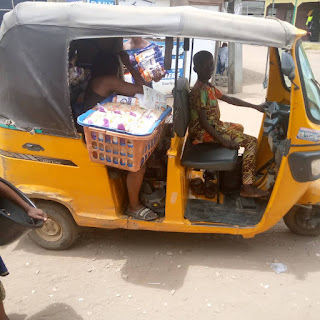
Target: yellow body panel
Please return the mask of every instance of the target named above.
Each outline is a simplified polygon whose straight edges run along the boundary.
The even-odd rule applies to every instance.
[[[36,161],[17,159],[10,156],[1,156],[1,160],[4,178],[11,182],[32,198],[48,199],[62,203],[70,210],[79,225],[97,226],[104,220],[108,221],[118,220],[126,203],[126,196],[124,185],[121,181],[111,181],[108,176],[107,170],[105,166],[90,161],[85,144],[81,139],[71,139],[39,134],[30,135],[30,133],[14,130],[0,128],[0,149],[13,154],[25,154],[65,160],[70,160],[77,166],[62,165]],[[26,143],[38,144],[43,147],[44,151],[39,152],[27,150],[21,147]],[[100,221],[95,223],[92,221]]]

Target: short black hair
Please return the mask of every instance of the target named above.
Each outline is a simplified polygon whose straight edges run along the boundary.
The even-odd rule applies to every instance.
[[[212,58],[213,60],[213,55],[208,51],[203,50],[198,52],[194,55],[193,61],[194,63],[194,67],[197,68],[201,66],[203,61],[207,59]]]
[[[119,62],[119,58],[116,54],[104,52],[99,52],[101,53],[98,53],[94,60],[92,68],[92,77],[97,77],[107,75],[117,75],[119,71],[120,64]]]

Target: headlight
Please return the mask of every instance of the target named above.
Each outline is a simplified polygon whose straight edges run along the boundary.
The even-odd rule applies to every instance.
[[[320,159],[315,159],[317,160],[313,160],[311,163],[311,171],[313,176],[317,176],[320,175]]]
[[[291,172],[294,179],[299,182],[305,182],[314,181],[320,178],[320,151],[311,151],[309,152],[295,152],[289,155],[288,159]]]

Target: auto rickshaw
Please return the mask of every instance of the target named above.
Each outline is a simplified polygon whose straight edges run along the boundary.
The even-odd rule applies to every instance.
[[[113,229],[149,230],[170,232],[215,233],[239,235],[250,238],[271,228],[283,217],[290,230],[298,234],[315,236],[320,234],[320,92],[319,85],[314,78],[300,39],[306,33],[281,20],[249,17],[209,11],[188,7],[163,8],[115,7],[75,3],[30,3],[18,4],[14,10],[5,15],[0,31],[0,61],[1,71],[0,94],[0,142],[1,176],[13,183],[47,213],[49,218],[42,228],[28,234],[36,243],[47,249],[66,249],[78,238],[79,226]],[[132,36],[157,37],[188,39],[198,38],[243,43],[269,47],[269,76],[266,99],[269,104],[260,127],[256,187],[270,191],[270,198],[263,200],[251,200],[240,197],[236,189],[230,191],[238,160],[238,152],[220,147],[190,146],[188,139],[188,105],[189,83],[185,78],[176,79],[174,94],[173,128],[168,137],[170,144],[160,157],[165,169],[157,178],[165,187],[165,205],[163,217],[151,222],[138,220],[124,215],[127,199],[124,177],[106,165],[90,161],[82,134],[78,133],[72,111],[68,81],[68,51],[72,41],[87,41],[97,46],[102,38],[105,49],[114,50],[118,38]],[[190,180],[206,171],[214,172],[218,190],[217,196],[213,199],[192,195],[190,189]]]

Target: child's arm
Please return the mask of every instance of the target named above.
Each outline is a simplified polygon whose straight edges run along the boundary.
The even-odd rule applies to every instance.
[[[12,201],[22,208],[28,215],[32,218],[38,219],[46,221],[47,217],[47,216],[41,209],[35,208],[31,206],[26,202],[14,191],[4,183],[0,181],[0,196],[8,199]]]
[[[221,98],[220,98],[221,100],[230,104],[242,107],[246,107],[256,109],[257,111],[264,112],[264,110],[267,106],[263,103],[259,105],[252,104],[250,103],[235,97],[233,97],[223,94]]]
[[[207,119],[206,109],[200,109],[199,114],[199,122],[202,128],[206,130],[210,135],[218,140],[223,146],[227,148],[232,149],[238,150],[239,148],[239,144],[236,142],[232,140],[228,140],[223,138],[214,128],[212,125],[210,125]]]

